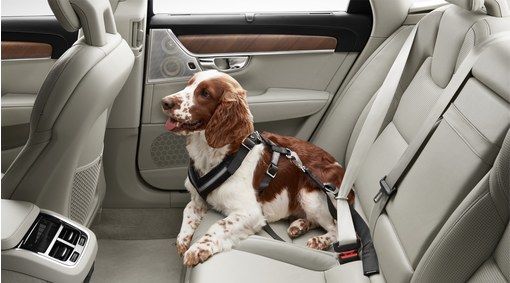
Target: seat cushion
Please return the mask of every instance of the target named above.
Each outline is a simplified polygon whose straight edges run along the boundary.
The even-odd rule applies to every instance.
[[[361,261],[357,261],[341,265],[331,253],[313,250],[288,243],[284,243],[258,236],[253,236],[239,244],[238,250],[233,250],[215,255],[205,263],[199,265],[193,269],[190,269],[187,277],[190,283],[207,282],[220,282],[224,283],[233,282],[292,282],[296,283],[301,282],[385,282],[380,274],[369,278],[364,276]],[[255,267],[258,272],[253,272]]]

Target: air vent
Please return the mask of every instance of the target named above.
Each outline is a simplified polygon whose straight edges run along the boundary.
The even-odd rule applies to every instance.
[[[68,260],[70,256],[74,249],[74,248],[62,242],[58,241],[53,245],[53,246],[49,254],[49,256],[50,256],[56,259],[64,262]]]
[[[31,251],[45,257],[50,258],[68,266],[74,265],[79,261],[80,257],[84,252],[86,248],[89,235],[64,219],[55,217],[56,216],[41,213],[32,227],[22,240],[19,248]]]
[[[59,238],[64,240],[65,241],[74,245],[76,245],[77,242],[80,235],[80,231],[76,229],[72,228],[68,226],[64,226],[60,233]]]

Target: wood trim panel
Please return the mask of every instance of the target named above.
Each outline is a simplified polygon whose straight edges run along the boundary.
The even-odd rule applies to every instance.
[[[15,41],[1,41],[1,59],[24,59],[47,58],[51,58],[53,49],[51,45],[46,43],[31,42]]]
[[[232,53],[261,52],[301,51],[310,50],[335,50],[337,43],[337,39],[329,36],[301,35],[282,35],[260,34],[230,34],[228,35],[182,35],[178,37],[184,47],[193,53],[198,54]]]

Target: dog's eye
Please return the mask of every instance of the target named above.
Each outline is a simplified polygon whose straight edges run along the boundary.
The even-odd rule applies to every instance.
[[[207,98],[211,95],[210,94],[207,89],[204,89],[200,94],[202,97]]]

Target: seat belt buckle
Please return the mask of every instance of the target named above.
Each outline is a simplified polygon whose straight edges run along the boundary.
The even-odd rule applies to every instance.
[[[360,260],[359,254],[358,250],[354,249],[354,250],[345,251],[345,252],[338,253],[338,259],[341,265],[342,264],[348,263],[350,262]]]
[[[343,264],[348,263],[354,261],[360,260],[359,250],[360,248],[360,241],[358,240],[355,242],[357,243],[340,246],[338,242],[335,242],[333,245],[334,250],[338,253],[338,259],[340,264]]]
[[[391,196],[394,192],[396,189],[396,187],[390,187],[388,183],[386,181],[386,177],[388,176],[384,176],[379,182],[380,186],[380,190],[379,191],[373,199],[375,203],[379,202],[379,201],[384,193],[385,194],[388,196]]]
[[[267,175],[273,179],[274,179],[278,171],[278,166],[277,166],[272,163],[271,162],[266,171],[266,173]]]

